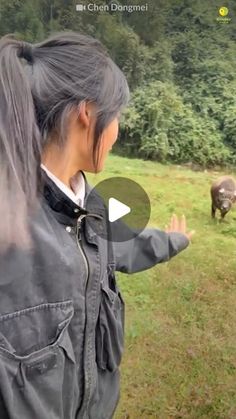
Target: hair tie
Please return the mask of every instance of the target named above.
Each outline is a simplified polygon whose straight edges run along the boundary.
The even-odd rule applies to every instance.
[[[21,44],[21,47],[20,58],[24,58],[28,63],[33,63],[33,46],[29,43],[24,42],[24,43]]]

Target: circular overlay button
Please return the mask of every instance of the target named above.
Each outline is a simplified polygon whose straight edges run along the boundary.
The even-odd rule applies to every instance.
[[[108,225],[110,232],[108,239],[114,242],[121,242],[133,239],[144,230],[149,221],[151,209],[150,201],[148,196],[144,189],[137,183],[125,177],[113,177],[100,182],[92,189],[87,198],[86,203],[86,209],[91,213],[97,214],[99,213],[97,200],[93,198],[99,196],[101,201],[105,204],[107,211]],[[103,222],[97,220],[90,217],[86,217],[94,232],[102,238],[107,238],[104,233],[106,230],[104,225],[105,219],[103,219]]]

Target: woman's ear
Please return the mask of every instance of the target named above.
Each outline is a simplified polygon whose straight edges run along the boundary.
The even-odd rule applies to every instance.
[[[86,128],[88,128],[91,123],[93,114],[93,110],[94,106],[90,103],[86,102],[82,102],[79,107],[79,111],[78,118],[80,123]]]

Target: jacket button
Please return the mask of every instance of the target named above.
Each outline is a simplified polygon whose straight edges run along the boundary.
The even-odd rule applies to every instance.
[[[77,209],[76,207],[74,210],[75,213],[78,213],[79,211],[78,207]]]
[[[70,233],[72,229],[70,226],[67,226],[66,229],[66,231]]]

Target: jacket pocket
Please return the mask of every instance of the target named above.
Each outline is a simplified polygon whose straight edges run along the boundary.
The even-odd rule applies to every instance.
[[[42,304],[12,313],[0,316],[0,387],[1,401],[0,405],[7,414],[6,418],[15,419],[20,411],[20,416],[29,419],[33,417],[40,419],[61,419],[65,417],[65,412],[68,419],[73,417],[69,401],[72,403],[75,386],[76,371],[73,347],[68,331],[68,327],[73,316],[73,303],[70,301]]]
[[[112,266],[108,266],[108,272],[106,277],[101,286],[101,300],[97,325],[96,332],[96,354],[97,364],[100,369],[114,371],[120,364],[124,346],[124,302],[116,283],[114,269]]]

